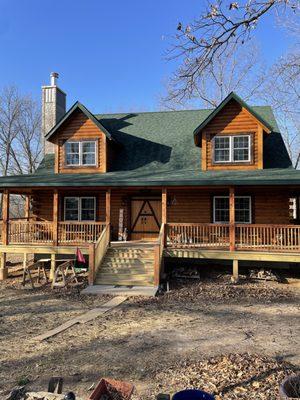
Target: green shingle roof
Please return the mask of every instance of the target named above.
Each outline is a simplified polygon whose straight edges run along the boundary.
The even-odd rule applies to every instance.
[[[108,139],[112,139],[111,135],[100,122],[84,105],[77,101],[73,105],[68,111],[58,122],[46,135],[46,139],[50,139],[64,123],[70,116],[71,114],[77,110],[79,110],[83,113],[90,119],[94,122],[99,129],[101,131],[106,135]]]
[[[259,112],[254,108],[256,107],[251,107],[240,98],[236,93],[232,92],[209,114],[209,115],[194,131],[194,135],[197,135],[226,105],[232,100],[234,100],[247,110],[259,121],[268,129],[271,131],[275,130],[274,129],[274,123],[270,123],[269,119],[264,117],[264,115]]]
[[[291,167],[291,163],[271,108],[267,106],[261,107],[257,106],[251,108],[273,128],[273,132],[266,138],[264,145],[264,170],[246,171],[201,171],[201,149],[195,146],[193,131],[211,114],[212,110],[200,110],[130,113],[114,114],[98,114],[94,116],[115,141],[119,143],[118,152],[110,172],[103,174],[54,174],[54,159],[53,155],[46,156],[35,174],[28,176],[19,176],[0,178],[0,186],[4,187],[45,186],[149,186],[172,185],[216,185],[233,184],[237,185],[300,184],[300,171],[296,171]]]
[[[100,187],[153,186],[218,186],[233,185],[240,186],[263,185],[300,185],[300,171],[291,168],[279,169],[270,169],[246,171],[201,171],[200,168],[196,171],[192,168],[174,170],[155,171],[151,169],[144,171],[139,170],[110,172],[103,174],[96,173],[68,174],[58,174],[50,173],[48,169],[41,168],[38,173],[32,175],[18,176],[13,176],[1,178],[0,182],[1,186],[8,187],[72,187],[81,186],[85,187],[96,186]],[[47,156],[48,162],[51,157]]]

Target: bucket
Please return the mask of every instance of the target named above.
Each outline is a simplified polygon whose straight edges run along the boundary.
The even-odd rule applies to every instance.
[[[300,373],[299,375],[295,375],[289,376],[284,380],[280,386],[279,392],[280,396],[280,399],[286,400],[291,399],[300,399]]]
[[[207,393],[200,390],[192,389],[186,389],[188,390],[184,390],[177,393],[172,397],[172,400],[214,400],[214,397],[211,395]]]

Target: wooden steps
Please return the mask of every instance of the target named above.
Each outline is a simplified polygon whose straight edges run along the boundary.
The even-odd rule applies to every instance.
[[[154,254],[153,243],[127,242],[129,243],[120,242],[118,243],[112,243],[111,247],[108,249],[97,274],[95,282],[95,285],[138,286],[154,286]]]

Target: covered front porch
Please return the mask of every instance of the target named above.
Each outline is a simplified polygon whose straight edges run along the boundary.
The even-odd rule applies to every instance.
[[[211,188],[156,188],[148,190],[144,188],[112,188],[87,190],[61,189],[3,189],[1,200],[2,206],[2,219],[0,219],[0,241],[3,246],[14,245],[67,246],[86,245],[97,242],[106,226],[111,226],[110,240],[128,241],[133,240],[157,240],[164,223],[164,247],[179,248],[217,249],[232,251],[244,250],[257,251],[300,252],[299,197],[299,188],[241,188],[232,186]],[[11,210],[11,197],[19,195],[23,210],[21,217],[16,217]]]
[[[158,284],[164,256],[176,257],[187,256],[194,258],[201,257],[210,258],[253,259],[253,255],[270,258],[274,261],[280,261],[284,255],[289,255],[289,260],[300,262],[300,256],[299,193],[298,187],[219,187],[175,188],[103,188],[77,189],[71,188],[5,189],[2,193],[2,219],[0,223],[0,239],[1,269],[3,270],[7,253],[42,254],[75,254],[76,247],[83,248],[85,253],[89,255],[90,283],[94,283],[96,274],[111,242],[139,242],[151,241],[155,254],[153,269],[156,284]],[[22,196],[23,214],[20,218],[10,217],[10,200],[13,195]],[[94,200],[82,203],[82,198]],[[91,220],[83,220],[86,216]],[[71,199],[68,204],[66,199]]]

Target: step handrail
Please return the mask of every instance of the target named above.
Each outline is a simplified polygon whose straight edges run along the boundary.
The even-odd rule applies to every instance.
[[[163,252],[165,245],[165,223],[162,223],[161,226],[157,242],[156,242],[154,250],[154,282],[155,286],[158,286],[160,282],[160,277],[163,261]]]
[[[91,260],[90,259],[89,272],[89,285],[93,285],[95,281],[97,273],[109,246],[110,240],[110,224],[108,223],[103,230],[101,234],[96,243],[90,245],[90,254],[89,256]]]

